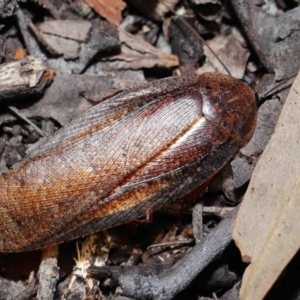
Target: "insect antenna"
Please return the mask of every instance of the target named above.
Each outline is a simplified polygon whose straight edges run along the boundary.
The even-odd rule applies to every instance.
[[[287,88],[289,88],[292,84],[293,83],[289,81],[294,78],[298,74],[293,74],[293,75],[281,81],[281,82],[274,86],[269,89],[261,94],[259,98],[260,98],[260,103],[261,103],[268,97],[274,95],[274,94],[286,89]]]
[[[229,70],[214,51],[202,37],[187,21],[183,18],[181,18],[182,22],[200,39],[203,43],[211,52],[222,66],[229,75],[232,76],[231,72]],[[178,15],[173,9],[163,2],[161,3],[166,6],[175,16],[179,16]]]
[[[285,89],[290,87],[292,84],[292,82],[288,82],[298,74],[293,74],[293,75],[285,79],[279,83],[275,86],[272,87],[268,90],[259,95],[259,99],[258,104],[262,104],[264,102],[266,98]],[[183,18],[181,18],[181,20],[203,43],[210,51],[213,55],[218,61],[229,75],[232,76],[231,72],[214,51],[209,45],[195,29]],[[160,2],[168,8],[170,12],[176,16],[180,17],[170,6],[163,2]],[[252,82],[248,82],[248,80],[246,80],[249,85],[256,91],[254,84]]]

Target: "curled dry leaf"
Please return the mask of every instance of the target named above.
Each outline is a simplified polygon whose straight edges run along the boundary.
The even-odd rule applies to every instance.
[[[300,208],[299,196],[300,192],[300,139],[299,113],[300,109],[300,72],[292,87],[288,97],[283,107],[278,123],[272,136],[256,167],[247,191],[238,214],[233,231],[233,238],[241,251],[243,260],[251,263],[244,275],[240,294],[241,300],[256,299],[262,299],[266,294],[285,267],[299,249],[300,243],[300,224],[299,220]]]
[[[121,54],[109,57],[104,59],[107,63],[110,68],[115,69],[135,69],[157,67],[173,67],[178,66],[179,62],[177,56],[162,52],[150,44],[141,39],[138,38],[125,31],[119,31],[119,38],[122,44],[121,49]]]

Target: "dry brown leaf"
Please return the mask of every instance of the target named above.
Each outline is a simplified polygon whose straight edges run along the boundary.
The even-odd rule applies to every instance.
[[[39,29],[44,33],[51,34],[80,42],[87,42],[88,40],[92,24],[90,21],[76,20],[52,20],[43,22],[39,25]]]
[[[75,59],[79,57],[84,48],[84,43],[80,43],[74,40],[68,39],[58,36],[50,34],[43,33],[43,37],[49,46],[58,54],[59,54],[63,55],[65,59]]]
[[[114,1],[108,0],[85,0],[86,3],[91,7],[100,15],[105,18],[112,24],[116,26],[120,25],[122,18],[121,12],[126,6],[126,4],[121,0],[112,0]]]
[[[75,20],[52,20],[50,21],[46,21],[40,24],[39,28],[44,39],[51,48],[58,54],[62,54],[65,59],[74,59],[78,58],[85,48],[85,42],[89,41],[90,32],[92,27],[92,23],[88,21]]]
[[[129,33],[125,31],[119,31],[119,38],[122,44],[121,49],[121,54],[109,57],[104,59],[111,69],[136,69],[158,67],[166,67],[166,68],[178,66],[179,62],[177,56],[166,53],[159,50],[150,44],[143,40],[134,36]]]
[[[300,210],[300,204],[299,200],[300,190],[300,125],[299,121],[300,103],[300,72],[293,85],[283,108],[274,132],[256,167],[247,191],[238,214],[233,231],[233,237],[242,254],[243,261],[252,262],[247,268],[243,278],[240,296],[241,300],[263,299],[278,277],[288,263],[299,249],[300,243],[300,224],[299,220]]]
[[[249,56],[249,51],[243,46],[244,42],[242,37],[237,30],[233,30],[233,33],[229,36],[218,36],[213,39],[207,43],[212,49],[229,70],[232,76],[238,78],[242,78],[244,74],[246,66],[247,61]],[[206,72],[221,72],[227,74],[228,73],[208,48],[204,45],[204,53],[206,57],[206,62],[196,73],[200,75]]]
[[[300,6],[299,6],[283,14],[276,19],[276,24],[278,28],[278,32],[279,40],[276,44],[274,48],[273,62],[275,66],[276,80],[280,81],[281,80],[289,77],[293,74],[295,74],[300,67],[300,54],[299,50],[300,40],[300,24],[299,20],[300,10]]]

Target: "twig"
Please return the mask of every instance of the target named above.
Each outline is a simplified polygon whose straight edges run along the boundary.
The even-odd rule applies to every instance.
[[[39,268],[38,274],[39,284],[38,288],[37,299],[42,300],[51,300],[54,298],[54,294],[56,289],[56,285],[59,278],[59,268],[57,265],[58,245],[54,245],[43,249],[42,252],[42,261]]]
[[[181,291],[185,289],[197,275],[221,253],[227,247],[231,240],[231,233],[238,208],[236,208],[231,212],[230,212],[206,238],[201,241],[176,264],[161,275],[156,276],[151,274],[152,275],[147,276],[138,273],[132,274],[125,274],[115,273],[111,274],[121,287],[123,296],[130,297],[137,299],[151,299],[164,300],[171,299]],[[90,268],[94,271],[95,271],[95,268]]]
[[[199,203],[198,201],[193,208],[192,219],[193,217],[192,225],[193,223],[193,228],[194,236],[196,240],[196,243],[199,243],[203,238],[203,202],[201,199]]]
[[[181,245],[185,245],[189,244],[194,243],[194,239],[187,239],[189,240],[180,241],[176,241],[160,243],[155,244],[151,245],[148,247],[147,248],[148,250],[153,248],[160,247],[168,247]]]
[[[23,120],[31,126],[38,132],[41,137],[45,136],[45,133],[32,122],[27,118],[22,115],[18,110],[16,107],[12,106],[8,106],[9,109],[14,112],[17,116]]]

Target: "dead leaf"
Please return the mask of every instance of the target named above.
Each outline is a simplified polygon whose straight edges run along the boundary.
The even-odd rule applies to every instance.
[[[40,30],[44,39],[51,48],[58,54],[63,54],[65,59],[74,59],[78,57],[85,47],[85,42],[87,42],[89,38],[90,30],[91,32],[92,23],[88,21],[60,20],[52,20],[50,21],[46,21],[40,24],[39,27]]]
[[[299,121],[300,103],[300,72],[292,87],[287,100],[284,105],[275,130],[255,169],[252,178],[238,214],[233,231],[233,237],[242,254],[244,262],[251,262],[244,275],[240,294],[241,300],[263,299],[285,267],[299,249],[300,243],[300,224],[299,220],[300,210],[299,196],[300,192],[300,125]]]
[[[91,58],[99,51],[103,51],[103,43],[105,47],[110,46],[114,48],[118,45],[117,36],[117,31],[115,27],[105,21],[96,20],[92,22],[88,21],[60,20],[53,20],[51,21],[46,21],[40,24],[39,28],[45,41],[57,54],[63,54],[65,59],[75,59],[82,55],[85,56],[84,63],[88,63]],[[82,62],[82,56],[79,61]]]
[[[66,54],[79,54],[79,60],[72,62],[66,62],[66,60],[59,58],[52,59],[48,59],[48,65],[54,69],[59,73],[81,73],[87,66],[95,56],[97,53],[115,51],[121,47],[121,45],[118,39],[118,32],[115,26],[112,25],[106,21],[102,21],[99,19],[94,19],[91,23],[92,27],[89,31],[88,41],[86,43],[80,42],[77,44],[73,44],[74,47],[58,48],[61,45],[52,44],[58,51],[62,51],[65,57],[71,58]],[[71,46],[72,43],[77,43],[77,41],[56,36],[58,33],[52,37],[57,38],[64,40],[67,46]],[[69,36],[75,37],[76,34],[69,32]],[[87,27],[85,24],[82,32],[86,31]],[[84,34],[78,34],[83,38],[84,38]],[[64,52],[61,50],[68,50],[68,52]],[[48,26],[47,31],[50,31]],[[43,33],[44,37],[47,34]]]
[[[296,7],[276,19],[280,41],[276,45],[273,59],[274,61],[276,76],[276,80],[279,81],[285,78],[287,78],[296,73],[300,67],[300,54],[299,50],[300,42],[300,23],[299,21],[300,7]]]
[[[121,0],[113,0],[115,1],[107,0],[85,0],[86,3],[91,7],[101,16],[105,18],[112,24],[116,26],[120,25],[122,18],[121,12],[126,6],[126,4]]]
[[[239,151],[239,155],[231,162],[233,173],[233,182],[235,188],[239,188],[246,184],[250,179],[255,166],[267,144],[272,134],[277,123],[278,118],[282,108],[281,102],[277,99],[273,99],[265,102],[259,107],[257,119],[257,125],[254,133],[251,139],[248,144]]]
[[[243,45],[243,39],[240,33],[235,29],[230,36],[223,36],[219,35],[207,43],[212,49],[219,58],[225,65],[229,70],[232,76],[238,78],[242,78],[244,74],[246,66],[247,61],[249,56],[249,51]],[[206,57],[206,62],[196,73],[200,75],[206,72],[221,72],[227,74],[228,73],[208,48],[204,45],[204,53]]]
[[[96,95],[105,95],[133,85],[132,83],[121,79],[113,78],[109,78],[101,76],[94,76],[83,74],[80,75],[76,74],[69,75],[65,74],[59,74],[54,77],[54,80],[50,87],[46,89],[44,95],[37,101],[36,97],[26,98],[26,102],[18,103],[19,112],[25,117],[30,118],[35,117],[50,118],[60,123],[60,125],[64,125],[76,116],[90,108],[93,105],[90,103],[80,95],[80,92],[85,92],[85,94],[92,98]],[[16,119],[17,117],[6,111],[1,106],[0,123],[10,122]]]
[[[203,59],[204,55],[203,48],[203,43],[198,37],[198,33],[191,29],[190,25],[186,20],[176,16],[171,18],[170,24],[168,28],[169,43],[171,44],[172,53],[177,55],[180,63],[180,69],[182,74],[193,74],[198,66],[198,62]],[[192,18],[186,18],[190,22]]]
[[[49,21],[45,21],[39,25],[39,29],[44,33],[51,34],[69,39],[77,41],[84,42],[88,41],[89,35],[92,25],[93,24],[89,21],[77,20],[53,20]]]
[[[119,31],[119,37],[122,44],[121,49],[121,54],[115,55],[102,60],[106,61],[108,66],[113,69],[134,69],[149,68],[158,67],[169,68],[178,66],[179,62],[177,56],[163,52],[159,50],[145,41],[136,37],[129,33],[125,31]]]
[[[166,53],[159,50],[150,44],[143,40],[134,36],[129,33],[125,31],[119,31],[119,38],[122,44],[121,49],[121,54],[109,57],[104,59],[104,61],[107,61],[108,66],[113,69],[136,69],[158,67],[163,67],[168,68],[178,66],[179,62],[177,56]]]
[[[61,54],[63,55],[65,59],[74,59],[78,58],[80,54],[83,50],[84,48],[84,44],[76,41],[49,34],[43,34],[43,36],[47,43],[57,54]]]

